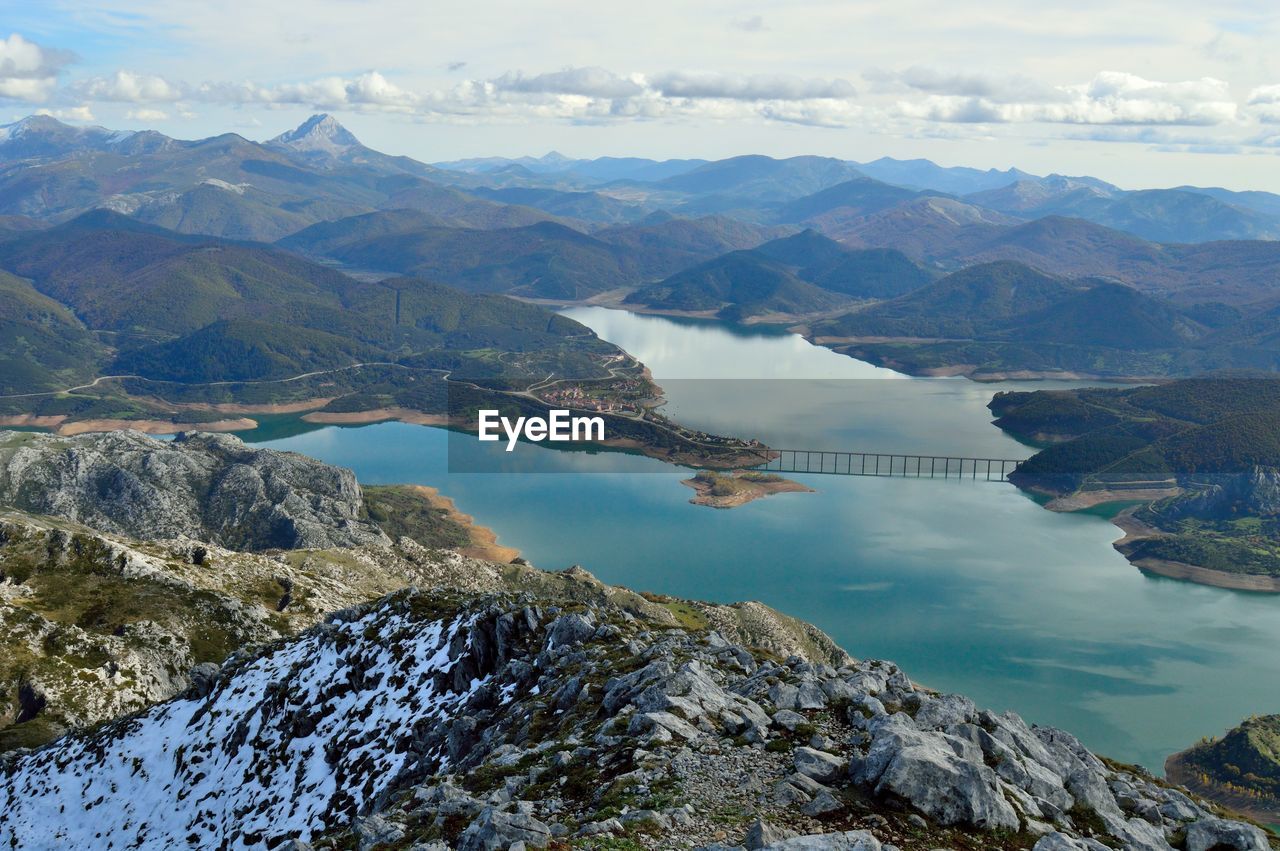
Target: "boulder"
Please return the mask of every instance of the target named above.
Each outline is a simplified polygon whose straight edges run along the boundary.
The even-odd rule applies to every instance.
[[[777,827],[761,819],[757,819],[749,829],[742,844],[749,851],[757,851],[774,843],[796,836],[796,832],[783,828]]]
[[[569,613],[554,620],[547,630],[547,648],[552,649],[579,644],[593,637],[596,631],[597,627],[589,614],[585,616],[577,613]]]
[[[782,840],[765,846],[765,851],[881,851],[883,846],[868,830],[852,831],[798,836]]]
[[[1002,794],[995,773],[980,761],[976,762],[961,758],[953,747],[954,737],[909,730],[901,725],[883,725],[882,734],[873,741],[868,756],[852,772],[855,779],[865,784],[873,783],[876,795],[897,797],[943,825],[961,825],[991,830],[1001,828],[1015,830],[1019,827],[1019,816]],[[881,764],[884,771],[876,772]]]
[[[796,730],[798,726],[807,722],[807,719],[802,715],[796,712],[784,709],[776,712],[771,719],[774,726],[792,732]]]
[[[1269,851],[1271,846],[1265,834],[1258,828],[1247,824],[1210,817],[1192,823],[1187,827],[1186,851]]]
[[[848,770],[848,765],[846,761],[832,754],[805,746],[795,748],[793,755],[793,761],[797,772],[821,783],[831,783],[844,776]]]
[[[458,842],[458,851],[497,851],[510,848],[515,842],[523,842],[528,848],[543,848],[551,841],[551,831],[549,827],[531,816],[517,813],[505,813],[491,806],[485,808],[475,820],[463,831]]]

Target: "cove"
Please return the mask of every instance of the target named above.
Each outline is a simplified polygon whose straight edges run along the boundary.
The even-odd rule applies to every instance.
[[[727,602],[753,598],[817,624],[856,656],[891,659],[931,688],[964,693],[990,708],[1016,710],[1030,721],[1067,728],[1100,753],[1160,771],[1167,756],[1254,713],[1277,711],[1280,700],[1280,598],[1214,589],[1141,574],[1110,547],[1121,532],[1096,513],[1065,515],[1048,512],[1008,483],[789,474],[818,492],[775,496],[724,512],[693,506],[679,481],[690,473],[635,455],[562,451],[524,443],[513,453],[438,429],[394,423],[357,427],[327,427],[296,434],[282,422],[270,433],[243,435],[353,468],[366,483],[412,482],[435,486],[541,568],[581,564],[603,580],[649,591]],[[1064,383],[910,379],[813,346],[796,335],[579,307],[566,312],[647,363],[670,399],[666,412],[681,423],[792,448],[1025,458],[1034,452],[992,427],[985,402],[998,390],[1068,386]],[[449,452],[492,452],[496,473],[449,474]]]

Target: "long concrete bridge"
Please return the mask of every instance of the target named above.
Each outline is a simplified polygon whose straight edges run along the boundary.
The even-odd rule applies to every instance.
[[[955,478],[992,481],[1003,481],[1022,464],[1024,459],[1007,459],[907,454],[894,454],[774,449],[770,449],[776,455],[753,469],[763,471],[790,473],[814,473],[840,475],[923,478]]]

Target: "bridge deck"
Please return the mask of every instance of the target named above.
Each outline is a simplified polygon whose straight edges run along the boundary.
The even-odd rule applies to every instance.
[[[866,476],[925,478],[958,478],[992,481],[1004,481],[1022,463],[1022,459],[1003,459],[907,454],[894,454],[775,449],[776,457],[753,468],[761,471]]]

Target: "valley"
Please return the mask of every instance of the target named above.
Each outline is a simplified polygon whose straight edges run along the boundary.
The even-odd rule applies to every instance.
[[[1271,823],[1274,722],[1280,629],[1280,196],[1205,187],[1127,190],[1093,177],[816,156],[677,159],[471,158],[432,164],[376,151],[323,112],[264,142],[229,133],[197,140],[71,124],[39,114],[0,127],[0,755],[0,840],[16,847],[115,845],[269,848],[774,848],[1266,851],[1271,839],[1234,813]],[[776,449],[1009,460],[1005,476],[841,475],[765,472]],[[553,409],[601,420],[609,437],[557,443],[493,431],[494,422],[543,422]]]

